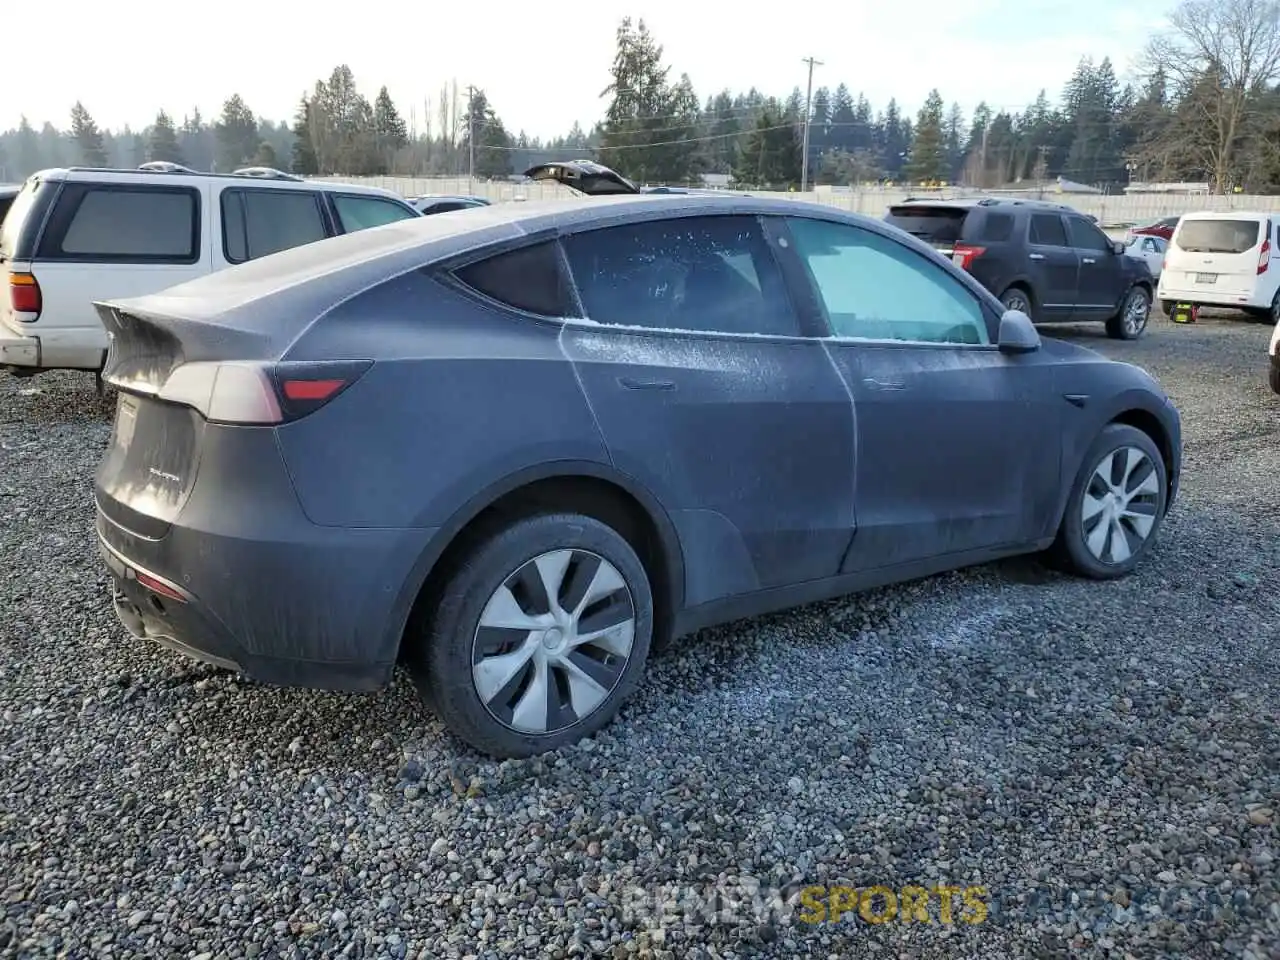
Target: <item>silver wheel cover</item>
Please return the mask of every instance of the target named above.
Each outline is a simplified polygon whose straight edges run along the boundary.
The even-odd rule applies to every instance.
[[[522,564],[497,588],[484,607],[472,644],[472,681],[478,697],[492,717],[510,730],[529,735],[550,735],[588,718],[608,700],[627,669],[635,637],[635,608],[630,589],[617,567],[593,552],[576,549],[559,549],[542,554]]]
[[[1143,548],[1155,525],[1160,502],[1160,477],[1155,465],[1145,451],[1133,446],[1126,446],[1110,452],[1097,464],[1087,483],[1081,500],[1080,519],[1085,547],[1093,557],[1104,564],[1113,565],[1124,563]]]

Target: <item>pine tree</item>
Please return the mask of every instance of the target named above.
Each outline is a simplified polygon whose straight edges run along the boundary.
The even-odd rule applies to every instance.
[[[253,113],[238,94],[234,94],[224,104],[220,118],[214,125],[218,152],[218,167],[220,171],[229,172],[250,162],[257,151],[260,141],[257,121]]]
[[[102,133],[89,113],[82,103],[77,101],[71,110],[71,129],[72,139],[76,142],[82,164],[92,167],[104,167],[108,165],[108,160]]]
[[[147,160],[168,162],[183,164],[184,160],[173,121],[165,111],[161,110],[157,115],[151,130],[146,152]]]
[[[311,113],[311,105],[307,97],[303,95],[292,128],[294,139],[292,147],[291,166],[292,172],[306,176],[314,176],[321,173],[312,137],[310,117]]]
[[[772,98],[765,102],[740,156],[740,163],[734,174],[736,181],[762,187],[793,188],[801,178],[801,143],[797,137],[794,123],[786,115],[785,106],[777,100]]]
[[[929,93],[924,105],[919,112],[905,172],[907,179],[914,184],[934,184],[948,179],[949,162],[946,139],[944,104],[939,92],[936,88]]]
[[[482,178],[495,178],[508,176],[512,172],[511,139],[489,102],[483,90],[475,89],[471,95],[467,115],[463,117],[464,131],[459,150],[466,163],[470,163],[470,139],[473,133],[475,137],[475,176]]]

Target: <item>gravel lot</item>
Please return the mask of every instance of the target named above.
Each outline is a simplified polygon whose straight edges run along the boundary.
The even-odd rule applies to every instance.
[[[1186,479],[1158,550],[1134,578],[1105,586],[1059,577],[1028,561],[1003,563],[708,632],[655,659],[642,693],[599,739],[549,759],[493,764],[457,745],[416,703],[406,681],[380,696],[350,697],[260,688],[130,640],[110,612],[92,538],[91,474],[108,436],[111,402],[96,399],[89,376],[0,377],[0,929],[0,955],[96,957],[779,957],[1280,956],[1280,418],[1265,382],[1266,326],[1218,318],[1184,329],[1156,319],[1143,341],[1117,345],[1089,326],[1061,334],[1148,367],[1171,391],[1184,415]],[[935,897],[931,923],[802,922],[798,910],[751,909],[752,884],[790,896],[803,886],[914,885],[986,886],[986,921],[943,923]],[[661,892],[676,898],[675,913],[654,913]]]

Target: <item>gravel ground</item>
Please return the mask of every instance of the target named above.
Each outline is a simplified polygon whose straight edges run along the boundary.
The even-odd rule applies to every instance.
[[[1106,586],[1059,577],[1028,561],[1002,563],[704,633],[654,660],[642,693],[598,739],[554,757],[495,765],[461,747],[418,707],[406,681],[379,696],[353,697],[260,688],[131,640],[110,614],[92,539],[91,474],[109,433],[110,402],[96,399],[88,376],[0,381],[0,955],[96,957],[729,957],[1280,956],[1280,653],[1280,401],[1265,388],[1265,326],[1217,318],[1186,329],[1155,321],[1143,341],[1116,345],[1091,327],[1061,333],[1155,372],[1184,413],[1186,481],[1158,549],[1136,576]],[[776,908],[803,887],[942,886],[986,888],[984,921],[942,923],[941,896],[930,899],[931,922],[804,921],[804,905]]]

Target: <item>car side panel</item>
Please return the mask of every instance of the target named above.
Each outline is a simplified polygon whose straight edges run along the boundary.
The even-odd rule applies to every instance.
[[[313,415],[278,429],[280,445],[307,517],[317,524],[356,527],[430,527],[445,524],[476,492],[528,466],[561,459],[609,464],[609,458],[573,372],[558,346],[559,325],[514,316],[466,297],[415,271],[354,297],[318,322],[284,357],[289,360],[341,357],[375,359],[374,367],[347,391]]]

